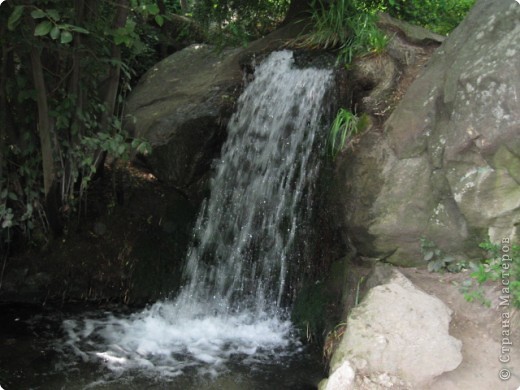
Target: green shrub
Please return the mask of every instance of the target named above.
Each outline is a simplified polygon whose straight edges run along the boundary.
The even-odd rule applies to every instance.
[[[365,0],[357,2],[358,7],[366,12],[373,12],[381,11],[389,13],[392,16],[429,29],[437,33],[445,35],[452,31],[463,19],[474,4],[476,0]]]
[[[351,27],[349,23],[349,15],[353,14],[353,10],[350,6],[350,2],[345,0],[339,0],[332,3],[328,6],[320,1],[314,3],[311,13],[312,32],[304,36],[302,42],[302,46],[310,48],[336,48],[345,44],[348,40],[352,38],[352,34]]]
[[[228,46],[245,45],[250,41],[264,36],[275,29],[283,20],[289,6],[289,0],[275,0],[252,2],[248,0],[201,0],[193,3],[189,13],[200,25],[205,32],[209,42],[216,45],[220,48]]]
[[[362,132],[368,126],[368,117],[365,115],[360,117],[348,110],[341,108],[338,112],[333,122],[329,132],[328,145],[329,151],[334,159],[354,137]]]
[[[311,14],[311,31],[296,39],[293,43],[296,47],[311,49],[338,49],[338,62],[351,63],[355,55],[362,55],[374,53],[380,53],[385,49],[389,39],[376,25],[376,15],[361,12],[348,0],[338,0],[326,5],[320,1],[314,2]]]
[[[435,243],[424,238],[420,238],[421,246],[421,251],[423,255],[423,260],[427,262],[427,269],[431,272],[439,272],[444,271],[455,272],[459,272],[465,267],[465,263],[461,261],[457,261],[456,257],[447,254],[437,247]]]
[[[461,289],[467,301],[478,301],[488,306],[491,305],[489,301],[485,299],[484,294],[483,285],[488,282],[496,282],[502,279],[507,280],[509,284],[507,286],[501,283],[502,287],[508,288],[511,304],[520,309],[520,245],[508,245],[504,246],[487,240],[478,246],[487,252],[486,259],[482,260],[479,264],[471,264],[472,273],[470,274],[471,278],[465,281]],[[506,253],[501,250],[506,247],[509,249]],[[510,260],[504,261],[506,255]],[[509,294],[500,294],[504,296]]]
[[[349,21],[350,28],[352,32],[352,38],[347,41],[339,50],[339,57],[340,61],[348,64],[351,63],[355,56],[358,55],[381,54],[386,48],[390,38],[378,28],[376,24],[376,16],[369,14],[359,14],[350,18]]]

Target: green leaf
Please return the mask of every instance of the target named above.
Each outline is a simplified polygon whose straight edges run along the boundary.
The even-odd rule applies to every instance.
[[[444,266],[444,262],[442,260],[438,259],[439,260],[435,260],[428,263],[428,267],[429,269],[431,264],[431,269],[435,272],[436,272],[440,271],[443,267]]]
[[[114,118],[114,121],[113,126],[117,129],[121,129],[122,124],[120,120],[118,118]]]
[[[127,33],[135,32],[134,31],[137,24],[136,23],[136,22],[130,19],[129,18],[126,22],[124,29],[125,29]]]
[[[156,15],[155,18],[155,22],[156,22],[158,26],[162,27],[164,23],[164,19],[163,16],[159,15]]]
[[[136,151],[144,155],[147,155],[151,153],[151,147],[148,142],[143,142],[137,147]]]
[[[152,15],[157,15],[160,11],[158,6],[156,5],[158,4],[151,3],[153,4],[148,4],[146,8],[147,8],[148,13],[150,13]]]
[[[24,8],[23,4],[15,7],[8,20],[8,24],[7,24],[9,31],[13,31],[18,24],[21,17],[23,13]]]
[[[2,224],[2,228],[9,228],[13,226],[13,223],[11,219],[8,219],[4,220]]]
[[[118,29],[115,34],[114,37],[114,42],[116,45],[120,45],[124,43],[127,46],[129,46],[130,39],[127,34],[126,36],[126,31],[123,29]]]
[[[61,34],[60,42],[63,44],[65,44],[71,42],[73,38],[72,34],[68,31],[62,31]]]
[[[15,193],[9,192],[8,197],[12,200],[17,201],[18,199],[17,195]]]
[[[56,40],[60,35],[60,30],[58,26],[54,26],[50,32],[50,37],[54,40]]]
[[[44,36],[48,34],[51,30],[53,26],[51,22],[49,21],[44,21],[42,22],[36,26],[34,34],[34,36]]]
[[[455,259],[455,257],[451,256],[447,256],[443,258],[443,261],[446,263],[450,263],[454,261]]]
[[[31,17],[34,19],[40,19],[46,17],[47,14],[42,10],[40,9],[36,9],[31,12]]]
[[[87,30],[81,27],[72,25],[67,25],[68,30],[80,33],[86,34],[90,34],[91,33]]]
[[[58,11],[54,9],[49,9],[51,10],[47,10],[47,15],[55,21],[59,21],[60,20],[60,16]]]
[[[433,251],[429,251],[425,253],[424,258],[425,261],[429,261],[433,258],[434,254],[434,252]]]
[[[126,145],[124,144],[120,144],[117,148],[117,154],[121,156],[122,155],[125,153],[126,149]]]

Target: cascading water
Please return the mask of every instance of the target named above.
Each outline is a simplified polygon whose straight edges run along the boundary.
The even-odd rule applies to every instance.
[[[287,50],[273,53],[255,69],[255,79],[248,85],[238,101],[238,107],[228,126],[228,138],[222,150],[221,157],[215,164],[216,173],[211,182],[211,195],[203,204],[194,229],[194,236],[185,267],[185,284],[174,300],[160,302],[139,313],[123,318],[110,315],[102,319],[67,320],[64,325],[68,333],[67,345],[86,360],[102,359],[111,370],[118,372],[134,369],[156,376],[173,377],[194,369],[202,373],[219,373],[230,360],[252,362],[290,353],[297,347],[283,304],[290,288],[288,281],[289,270],[298,260],[299,233],[310,213],[312,189],[318,172],[315,144],[322,113],[320,107],[331,81],[331,70],[295,68],[292,53]]]

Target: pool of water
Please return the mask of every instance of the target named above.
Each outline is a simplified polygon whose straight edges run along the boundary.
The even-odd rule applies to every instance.
[[[0,305],[1,318],[0,325],[0,385],[4,390],[23,389],[227,389],[315,389],[319,381],[324,375],[319,353],[311,347],[301,344],[294,333],[284,347],[277,345],[271,348],[255,347],[245,348],[242,340],[238,349],[231,340],[219,346],[220,354],[203,352],[210,345],[200,344],[200,339],[188,337],[184,349],[160,354],[142,350],[139,355],[128,357],[128,346],[119,346],[115,340],[103,339],[93,331],[94,325],[103,323],[103,329],[107,329],[107,321],[135,319],[144,311],[114,306],[95,308],[76,306],[58,309],[54,308],[13,305]],[[79,329],[90,332],[88,336],[81,340]],[[252,332],[262,332],[257,327],[247,328]],[[230,324],[229,332],[236,335],[237,331]],[[164,340],[165,335],[158,333],[156,338]],[[140,364],[136,364],[136,356],[141,356]],[[225,359],[220,355],[228,353]],[[187,332],[189,327],[181,331]],[[124,365],[127,360],[130,364]]]

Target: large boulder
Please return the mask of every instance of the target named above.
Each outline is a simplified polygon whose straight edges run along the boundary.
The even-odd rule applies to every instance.
[[[514,2],[478,1],[467,17],[434,54],[427,67],[411,86],[384,126],[384,132],[369,132],[350,155],[340,160],[335,181],[341,198],[339,223],[362,255],[383,258],[394,264],[413,265],[421,262],[420,239],[424,236],[442,250],[463,257],[471,257],[478,243],[489,235],[494,242],[506,237],[518,241],[517,226],[520,222],[520,100],[517,92],[520,88],[520,42],[517,38],[520,32],[520,7]]]
[[[219,54],[211,45],[195,44],[168,57],[156,65],[145,74],[129,98],[126,107],[126,128],[136,136],[146,139],[151,143],[153,152],[148,158],[148,162],[156,176],[163,181],[175,187],[190,197],[198,197],[201,190],[201,183],[213,158],[217,156],[225,136],[225,128],[221,123],[221,119],[229,117],[235,97],[241,85],[242,75],[234,57],[238,50],[227,50]]]
[[[445,372],[455,369],[462,361],[461,342],[449,335],[449,324],[451,320],[451,310],[440,300],[418,289],[400,272],[387,266],[378,266],[367,282],[373,286],[359,305],[352,310],[347,319],[346,330],[330,361],[330,376],[328,382],[321,385],[323,389],[331,390],[348,388],[357,389],[366,387],[361,385],[363,376],[370,382],[379,382],[384,378],[391,383],[407,388],[419,389],[428,386],[435,377]],[[357,385],[350,387],[341,387],[345,382],[353,383],[353,376],[359,376],[356,380]]]
[[[234,109],[235,103],[243,88],[244,77],[251,69],[256,59],[272,51],[285,47],[290,40],[298,35],[305,25],[301,23],[293,23],[280,28],[269,35],[252,43],[246,48],[225,49],[220,51],[215,47],[204,44],[194,44],[164,59],[149,70],[141,79],[129,97],[125,109],[125,129],[132,135],[149,141],[153,151],[146,161],[156,177],[166,184],[174,187],[196,203],[201,200],[205,193],[212,161],[220,153],[220,149],[226,137],[226,125]]]

